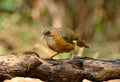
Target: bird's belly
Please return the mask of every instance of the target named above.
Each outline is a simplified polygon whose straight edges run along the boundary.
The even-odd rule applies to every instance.
[[[56,38],[54,40],[54,38],[50,40],[51,39],[47,40],[47,42],[48,46],[54,51],[61,53],[64,52],[68,52],[74,50],[74,46],[75,48],[74,44],[66,42],[65,40],[60,37]]]
[[[53,46],[49,46],[51,49],[57,52],[61,52],[60,53],[64,52],[68,52],[74,50],[74,46],[70,44],[66,43],[67,44],[63,43],[59,43],[61,44],[57,44]]]

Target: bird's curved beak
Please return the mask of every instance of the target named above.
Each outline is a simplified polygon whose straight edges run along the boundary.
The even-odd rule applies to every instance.
[[[45,37],[45,35],[43,35],[40,37],[40,41],[42,41]]]

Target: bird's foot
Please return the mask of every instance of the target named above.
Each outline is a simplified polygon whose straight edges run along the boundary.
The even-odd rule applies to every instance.
[[[71,55],[71,56],[65,59],[66,60],[73,60],[75,56],[76,58],[76,55],[75,55]]]
[[[52,56],[48,58],[44,58],[47,60],[55,60],[52,58],[59,54],[60,53],[57,53]]]

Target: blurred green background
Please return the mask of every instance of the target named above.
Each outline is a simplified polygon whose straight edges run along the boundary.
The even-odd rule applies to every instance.
[[[90,47],[89,49],[84,49],[80,48],[79,55],[94,57],[107,59],[111,59],[120,58],[120,0],[0,0],[0,54],[3,54],[11,52],[36,51],[40,56],[41,57],[48,57],[56,53],[54,52],[47,47],[45,40],[44,39],[41,43],[40,41],[40,37],[45,26],[46,27],[50,26],[57,27],[61,27],[65,26],[71,29],[76,32],[79,36],[80,39],[87,43]],[[58,58],[64,58],[70,55],[67,54],[69,53],[64,53],[60,55],[59,54]]]

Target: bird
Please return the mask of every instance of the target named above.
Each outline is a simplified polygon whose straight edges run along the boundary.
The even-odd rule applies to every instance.
[[[52,58],[60,53],[69,52],[73,50],[74,50],[76,45],[80,47],[90,48],[89,47],[89,46],[85,44],[85,43],[80,40],[79,39],[78,35],[73,31],[70,29],[66,27],[57,28],[53,27],[55,28],[51,27],[53,28],[46,29],[43,31],[43,35],[42,35],[41,39],[45,39],[47,44],[49,48],[56,52],[58,52],[49,58],[52,59],[54,59]]]

